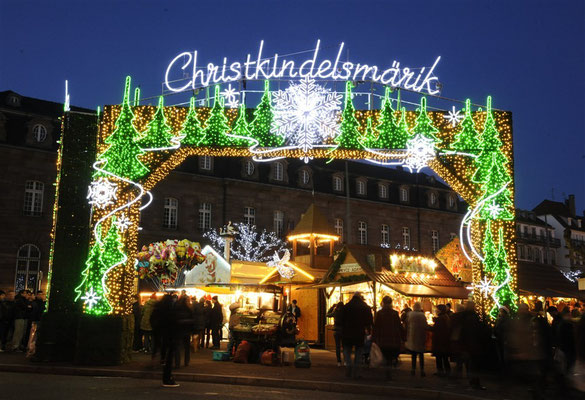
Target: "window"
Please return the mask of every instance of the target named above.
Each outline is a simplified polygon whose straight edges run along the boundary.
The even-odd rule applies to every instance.
[[[410,248],[410,231],[408,227],[403,227],[402,230],[402,236],[403,248]]]
[[[245,171],[247,176],[251,176],[254,174],[255,168],[254,162],[253,162],[249,160],[245,162]]]
[[[47,136],[47,130],[45,126],[41,124],[35,124],[33,128],[33,136],[36,141],[36,142],[41,143],[45,141]]]
[[[44,185],[42,182],[36,181],[26,181],[25,188],[24,206],[23,210],[25,215],[32,216],[40,216],[42,213],[42,208]]]
[[[212,169],[212,157],[208,156],[200,156],[199,161],[199,166],[200,170],[211,171]]]
[[[432,246],[433,252],[437,252],[439,249],[439,235],[438,231],[434,230],[431,231]]]
[[[387,199],[388,197],[388,186],[385,184],[379,184],[378,187],[379,193],[379,197],[383,199]]]
[[[556,254],[554,250],[550,250],[549,260],[552,265],[556,265]]]
[[[301,170],[301,183],[305,185],[309,184],[310,180],[310,174],[306,169],[302,169],[304,170]]]
[[[255,209],[252,207],[245,207],[244,210],[244,222],[250,226],[255,225]]]
[[[200,204],[199,213],[199,229],[202,230],[207,230],[211,228],[211,211],[212,207],[211,203],[202,203]]]
[[[284,179],[284,167],[282,162],[276,162],[274,165],[274,180],[279,181],[283,181]]]
[[[449,208],[453,209],[454,208],[456,207],[456,201],[455,196],[451,195],[449,197],[448,195],[448,200]]]
[[[358,228],[359,244],[364,245],[368,244],[367,243],[367,223],[359,220],[358,224]]]
[[[450,234],[450,241],[451,241],[457,237],[457,234],[452,232]]]
[[[520,259],[525,259],[525,247],[522,245],[518,245],[519,260]]]
[[[366,193],[366,185],[365,181],[361,180],[357,180],[356,183],[356,190],[358,195],[365,195]]]
[[[532,238],[536,238],[536,229],[537,228],[533,227],[532,226],[531,231]]]
[[[342,178],[338,176],[334,176],[333,179],[333,190],[336,191],[340,192],[343,191],[343,180]]]
[[[382,224],[381,227],[381,245],[389,245],[390,243],[390,233],[389,226],[385,224]]]
[[[284,213],[281,211],[274,211],[273,222],[273,227],[274,231],[279,238],[283,235],[284,227]]]
[[[430,203],[432,206],[436,206],[437,204],[437,194],[435,192],[431,192],[430,195]]]
[[[174,198],[165,198],[164,214],[163,227],[165,228],[176,229],[177,227],[178,202],[178,200]]]
[[[38,290],[38,280],[40,268],[40,252],[37,246],[30,244],[26,244],[18,248],[15,279],[15,292],[24,289],[34,290],[34,291]]]
[[[526,251],[527,249],[526,255],[527,259],[532,261],[533,259],[533,255],[532,248],[529,246],[527,246]]]
[[[541,257],[541,249],[537,247],[535,248],[534,249],[534,261],[540,263],[542,262]]]
[[[337,218],[336,217],[334,226],[336,234],[340,237],[340,242],[343,242],[343,219],[339,218]]]
[[[409,197],[408,194],[408,189],[406,188],[401,188],[400,191],[400,201],[403,202],[408,202]]]

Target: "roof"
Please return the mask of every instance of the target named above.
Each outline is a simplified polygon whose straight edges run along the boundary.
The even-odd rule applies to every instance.
[[[319,234],[339,237],[331,227],[326,218],[314,204],[311,204],[305,213],[302,214],[300,220],[293,230],[287,235],[290,236],[305,234]]]
[[[538,215],[553,215],[565,217],[571,217],[569,209],[565,203],[548,200],[544,200],[532,210]]]
[[[390,287],[404,295],[426,297],[467,298],[469,293],[462,283],[455,278],[439,260],[435,259],[437,266],[434,277],[425,278],[415,277],[409,275],[391,272],[390,255],[398,253],[411,255],[414,253],[387,248],[373,246],[353,245],[345,245],[342,251],[345,251],[345,259],[340,262],[355,261],[359,265],[368,279]],[[335,284],[337,272],[333,270],[340,267],[334,262],[320,284]]]
[[[579,293],[578,287],[577,283],[569,281],[558,269],[551,265],[547,264],[518,262],[518,286],[520,291],[536,295],[548,297],[558,297],[585,298],[585,293]]]
[[[0,107],[4,111],[9,111],[11,110],[45,116],[55,118],[62,116],[64,111],[64,107],[63,103],[54,102],[31,97],[23,96],[11,90],[8,90],[0,92]],[[76,111],[94,113],[96,111],[84,108],[73,106],[70,106],[71,111]],[[15,96],[20,99],[19,105],[12,105],[6,100],[11,96]]]
[[[538,217],[534,211],[524,210],[520,209],[516,209],[516,222],[527,224],[540,226],[545,227],[552,228],[552,226],[544,221]]]

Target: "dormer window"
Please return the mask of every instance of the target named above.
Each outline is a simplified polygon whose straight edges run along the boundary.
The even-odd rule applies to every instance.
[[[456,207],[456,203],[455,196],[453,195],[449,195],[448,198],[448,204],[450,209],[454,209]]]
[[[45,126],[41,124],[35,124],[33,128],[33,136],[36,142],[38,143],[42,143],[46,140],[47,136],[47,130]]]
[[[301,184],[306,185],[308,185],[310,182],[310,172],[305,169],[304,169],[300,171],[300,180]]]
[[[387,199],[388,197],[388,187],[386,184],[380,183],[378,186],[379,197],[382,199]]]
[[[245,163],[245,172],[247,176],[251,176],[253,175],[255,170],[255,166],[253,161],[247,160]]]
[[[431,191],[429,199],[430,203],[431,206],[436,207],[438,204],[438,198],[437,193]]]
[[[400,201],[403,202],[408,202],[409,200],[409,195],[408,188],[404,187],[403,187],[401,188],[400,189]]]
[[[283,181],[284,179],[284,167],[282,162],[277,162],[275,163],[274,164],[274,174],[273,176],[275,181]]]

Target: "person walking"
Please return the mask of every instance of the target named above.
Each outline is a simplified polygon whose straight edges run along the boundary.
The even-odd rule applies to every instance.
[[[186,295],[182,295],[175,304],[175,312],[177,328],[175,333],[177,337],[175,359],[175,367],[180,368],[181,349],[183,351],[184,357],[184,365],[185,367],[189,366],[190,360],[191,344],[191,335],[193,330],[194,320],[189,297]]]
[[[166,358],[167,348],[167,341],[164,340],[169,338],[164,336],[164,334],[167,329],[165,325],[167,322],[167,314],[172,307],[173,299],[172,295],[166,293],[161,299],[155,303],[150,319],[150,324],[152,328],[152,349],[151,356],[153,363],[158,353],[160,353],[160,363],[163,364]]]
[[[14,329],[14,291],[8,291],[4,295],[0,295],[0,352],[7,350],[11,350],[10,346],[11,342],[11,336]]]
[[[155,306],[157,301],[156,293],[152,293],[150,297],[143,306],[142,311],[139,327],[144,338],[144,353],[152,353],[153,347],[153,329],[150,320]]]
[[[142,315],[142,306],[140,302],[140,294],[133,297],[132,311],[134,318],[134,325],[133,348],[133,352],[138,352],[142,351],[143,347],[143,341],[142,332],[140,328],[141,319]]]
[[[27,324],[28,322],[27,318],[28,302],[26,290],[20,290],[15,298],[14,303],[14,330],[11,343],[9,350],[14,351],[22,351],[22,342],[26,333]]]
[[[411,375],[414,376],[416,371],[416,365],[417,357],[419,358],[420,372],[420,377],[425,377],[424,364],[424,356],[426,336],[428,325],[420,302],[414,302],[413,309],[408,315],[407,322],[407,333],[406,338],[407,338],[405,346],[411,353]]]
[[[233,348],[234,348],[235,340],[233,329],[240,323],[240,317],[238,313],[239,308],[241,308],[243,301],[242,297],[239,300],[232,303],[229,307],[230,314],[228,327],[229,331],[227,351],[230,357],[232,356]]]
[[[503,374],[507,371],[508,357],[507,352],[510,327],[510,316],[509,309],[505,306],[500,306],[498,316],[496,319],[493,334],[495,340],[500,370]]]
[[[382,308],[378,311],[374,320],[374,324],[372,334],[372,342],[378,345],[386,361],[386,377],[389,381],[392,377],[391,367],[393,362],[399,356],[402,334],[402,326],[398,312],[392,308],[392,298],[386,295],[382,300],[381,304]]]
[[[468,301],[465,306],[465,309],[462,315],[461,335],[462,343],[462,355],[464,362],[467,362],[467,373],[470,385],[473,389],[480,390],[485,390],[485,387],[481,386],[478,373],[480,359],[485,343],[486,344],[483,326],[475,309],[475,303],[472,301]]]
[[[437,306],[438,315],[434,319],[434,325],[432,328],[432,352],[436,359],[436,366],[437,370],[436,375],[440,377],[450,377],[451,369],[449,361],[450,349],[451,327],[451,321],[449,316],[447,307],[441,304]]]
[[[27,345],[27,357],[31,357],[35,353],[36,349],[36,339],[39,325],[46,306],[46,304],[43,291],[37,291],[34,299],[31,303],[32,309],[30,317],[31,324],[31,328]]]
[[[165,350],[162,383],[163,387],[176,387],[180,386],[176,382],[172,374],[172,368],[176,350],[178,345],[178,337],[179,328],[177,311],[174,302],[173,296],[169,294],[165,294],[153,313],[152,317],[159,320],[153,323],[153,330],[161,332],[163,346]]]
[[[343,308],[342,340],[344,357],[346,365],[346,377],[358,378],[358,373],[362,360],[362,355],[366,331],[371,328],[373,321],[371,310],[369,306],[364,302],[360,292],[355,292],[351,300]],[[354,359],[351,358],[352,352],[355,347]]]
[[[208,348],[209,346],[211,335],[212,330],[211,327],[211,312],[213,307],[211,301],[207,300],[206,299],[204,306],[205,329],[203,338],[202,343],[202,347]]]
[[[464,365],[468,372],[468,366],[467,361],[463,357],[463,340],[462,336],[463,322],[465,308],[463,304],[457,303],[455,306],[455,312],[451,317],[450,353],[455,362],[455,377],[459,379],[462,375]]]
[[[336,351],[337,366],[339,367],[342,365],[341,354],[342,339],[343,321],[343,313],[344,303],[341,301],[332,306],[328,311],[327,316],[334,319],[334,325],[333,334],[335,343]]]
[[[194,330],[194,331],[197,336],[197,342],[196,344],[197,350],[204,347],[205,325],[206,327],[205,314],[205,300],[203,295],[198,302],[196,301],[193,302]]]
[[[212,299],[213,303],[213,307],[210,313],[210,326],[212,337],[213,346],[212,349],[220,349],[220,331],[222,327],[223,323],[223,314],[222,307],[218,300],[218,296],[213,296]]]

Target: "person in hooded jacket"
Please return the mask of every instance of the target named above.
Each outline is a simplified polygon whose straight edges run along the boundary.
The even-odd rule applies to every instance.
[[[415,375],[417,357],[419,358],[420,370],[420,376],[425,378],[424,363],[424,355],[426,338],[426,334],[428,327],[427,321],[420,302],[414,302],[413,309],[408,315],[407,322],[407,330],[405,347],[411,352],[411,364],[412,362],[411,375]]]
[[[392,298],[386,295],[382,300],[382,307],[377,313],[375,317],[372,335],[372,341],[378,345],[386,361],[386,378],[391,380],[391,368],[392,362],[399,356],[402,334],[402,326],[398,312],[392,308]]]
[[[351,300],[343,307],[343,317],[342,336],[343,350],[346,366],[346,377],[358,378],[358,371],[362,361],[362,354],[364,346],[366,331],[371,329],[373,321],[371,310],[369,306],[363,300],[360,292],[355,292]],[[353,361],[351,355],[355,347],[355,353]]]

